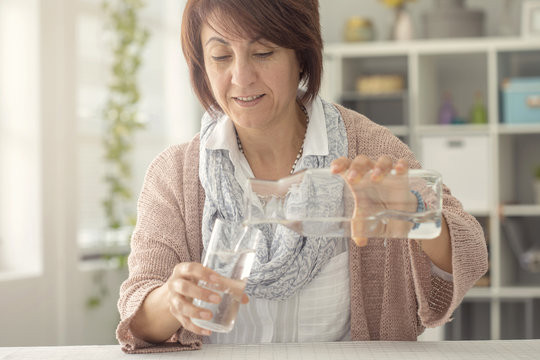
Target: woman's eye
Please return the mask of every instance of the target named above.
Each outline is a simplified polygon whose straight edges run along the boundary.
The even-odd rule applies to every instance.
[[[256,53],[255,56],[259,58],[265,58],[270,57],[273,53],[273,51],[269,51],[269,52]]]
[[[229,57],[229,55],[225,55],[221,56],[212,56],[212,58],[213,60],[218,62],[227,60]]]

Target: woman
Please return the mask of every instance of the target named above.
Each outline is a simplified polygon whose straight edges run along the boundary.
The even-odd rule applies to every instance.
[[[445,189],[441,236],[421,243],[408,239],[384,243],[382,239],[366,239],[356,235],[351,242],[332,241],[321,251],[309,238],[293,239],[299,246],[292,249],[281,244],[291,239],[280,239],[277,229],[257,250],[257,259],[248,283],[234,330],[228,334],[213,334],[194,325],[189,318],[210,318],[210,313],[193,305],[193,297],[219,304],[218,294],[197,286],[198,280],[219,282],[214,273],[199,263],[214,219],[218,217],[234,220],[242,219],[241,195],[246,178],[277,179],[305,168],[331,168],[352,183],[372,169],[372,181],[378,181],[393,169],[401,173],[419,166],[410,150],[387,130],[355,112],[329,103],[318,97],[322,70],[322,47],[317,0],[188,0],[182,24],[182,44],[196,94],[207,111],[202,120],[201,132],[190,143],[166,149],[150,166],[139,201],[137,226],[133,235],[129,277],[122,286],[119,307],[122,319],[116,334],[126,352],[162,351],[200,348],[203,341],[222,343],[363,340],[415,340],[425,327],[439,326],[447,322],[466,292],[487,270],[487,252],[481,228],[474,218],[464,212],[459,202]],[[287,263],[274,261],[278,257]]]

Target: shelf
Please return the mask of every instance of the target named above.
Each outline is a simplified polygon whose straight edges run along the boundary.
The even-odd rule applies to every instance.
[[[383,94],[363,94],[356,92],[346,92],[341,95],[341,99],[344,101],[356,101],[389,100],[406,100],[407,95],[407,91],[402,91],[398,92]]]
[[[522,205],[501,205],[502,211],[501,211],[504,216],[540,216],[540,205],[532,204],[526,204]]]
[[[492,292],[495,297],[501,299],[523,299],[536,298],[540,298],[540,287],[501,287]]]
[[[521,299],[540,298],[540,287],[501,287],[497,288],[487,287],[474,287],[469,290],[465,296],[466,299],[471,300],[478,300],[501,299]]]
[[[499,134],[540,134],[540,123],[538,124],[499,124],[498,129]]]
[[[411,53],[428,54],[443,54],[474,53],[487,52],[491,50],[506,51],[504,52],[522,51],[534,49],[540,49],[540,44],[537,40],[518,37],[486,37],[484,38],[446,39],[421,39],[410,41],[397,42],[393,41],[372,42],[360,43],[333,43],[325,44],[325,55],[329,56],[352,57],[358,58],[362,57],[402,55],[406,55]]]
[[[488,134],[490,130],[489,125],[479,124],[457,124],[455,125],[422,125],[418,126],[417,131],[419,135],[459,135],[482,134]]]
[[[491,288],[492,287],[473,287],[466,293],[465,298],[469,300],[480,300],[489,299],[493,298],[493,292]]]
[[[126,244],[127,245],[108,245],[88,247],[81,247],[79,254],[81,260],[83,261],[100,259],[104,259],[109,256],[115,256],[128,255],[130,252],[130,246]]]

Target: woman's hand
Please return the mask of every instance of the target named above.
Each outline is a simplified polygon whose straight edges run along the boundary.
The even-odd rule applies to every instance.
[[[332,172],[341,175],[349,186],[353,194],[355,203],[353,217],[351,223],[351,236],[358,246],[366,246],[368,237],[406,237],[413,224],[404,221],[390,219],[382,222],[372,217],[378,213],[388,209],[392,210],[415,211],[417,204],[416,196],[410,192],[408,178],[408,161],[404,159],[397,160],[395,166],[389,156],[382,156],[375,162],[363,155],[359,155],[353,160],[342,157],[332,162],[331,167]],[[396,175],[388,176],[393,169]]]
[[[231,280],[221,276],[212,270],[199,263],[194,262],[178,263],[174,269],[166,284],[168,292],[169,309],[171,313],[181,324],[186,329],[198,335],[211,335],[210,331],[196,326],[191,320],[191,318],[197,318],[207,320],[211,319],[213,315],[210,310],[198,307],[193,304],[193,299],[199,299],[205,302],[217,304],[221,303],[221,298],[218,293],[199,286],[199,281],[205,282],[210,288],[221,289],[228,289],[236,293],[235,287],[231,285]],[[242,304],[246,304],[249,300],[242,287],[239,298]]]

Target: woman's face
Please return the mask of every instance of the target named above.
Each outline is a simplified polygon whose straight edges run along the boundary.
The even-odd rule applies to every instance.
[[[240,127],[263,129],[290,121],[290,117],[294,116],[296,107],[296,97],[300,74],[300,67],[294,50],[280,47],[263,39],[249,39],[225,37],[226,31],[211,24],[212,26],[204,25],[201,32],[201,38],[204,55],[205,68],[214,97],[225,113]]]

